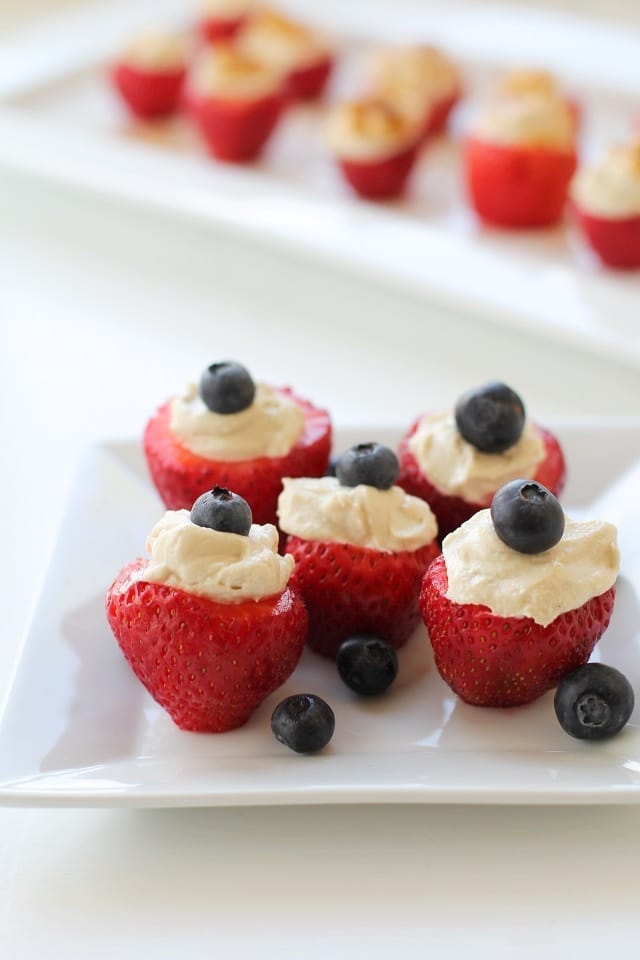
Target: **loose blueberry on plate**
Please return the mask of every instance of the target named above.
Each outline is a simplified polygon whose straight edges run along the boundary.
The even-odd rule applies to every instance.
[[[338,649],[336,660],[338,672],[344,683],[353,691],[364,696],[376,696],[386,691],[396,678],[398,671],[398,657],[395,648],[381,638],[371,635],[358,635],[347,638]]]
[[[336,476],[342,486],[352,487],[362,484],[385,490],[392,487],[399,474],[399,464],[395,453],[389,448],[378,443],[372,442],[359,444],[348,449],[338,460],[336,464]]]
[[[548,550],[557,544],[563,536],[565,522],[563,509],[556,497],[545,487],[536,481],[521,479],[516,479],[502,486],[494,496],[491,505],[491,516],[496,534],[509,547],[521,553],[536,554]]]
[[[634,708],[635,699],[633,690],[627,678],[615,668],[599,663],[587,663],[566,675],[557,687],[554,699],[554,707],[559,723],[568,734],[578,739],[595,740],[610,738],[618,733],[627,723]]]
[[[255,394],[255,384],[247,369],[240,364],[232,361],[211,364],[202,375],[200,383],[200,393],[203,401],[210,411],[221,414],[230,414],[239,412],[249,407],[253,402]]]
[[[335,715],[330,706],[319,696],[312,694],[297,694],[288,697],[276,706],[271,718],[271,729],[277,740],[297,753],[314,753],[324,748],[332,738],[335,727]]]
[[[210,528],[217,531],[238,534],[244,536],[248,536],[252,523],[252,514],[248,503],[243,498],[223,487],[216,486],[211,490],[201,495],[193,505],[190,517],[192,522],[198,526]]]
[[[491,453],[501,453],[517,443],[523,431],[525,419],[525,412],[522,400],[510,387],[500,382],[491,382],[482,387],[467,392],[460,397],[455,406],[455,418],[458,431],[465,440],[482,452]]]

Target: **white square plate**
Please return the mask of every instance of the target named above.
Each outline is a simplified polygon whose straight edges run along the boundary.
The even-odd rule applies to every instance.
[[[640,338],[638,334],[639,273],[625,275],[601,269],[567,228],[518,233],[481,230],[466,206],[459,173],[459,148],[454,140],[437,142],[425,150],[405,202],[372,205],[354,200],[339,179],[323,142],[323,123],[319,107],[297,107],[290,112],[259,163],[243,168],[213,163],[184,121],[150,126],[132,123],[110,89],[106,66],[133,31],[162,21],[184,24],[185,0],[113,0],[62,16],[45,27],[33,29],[0,45],[0,164],[141,208],[165,211],[386,282],[490,321],[528,330],[640,367]],[[638,64],[640,60],[640,30],[565,14],[492,4],[433,4],[412,0],[373,4],[368,0],[291,0],[293,12],[332,31],[343,48],[331,95],[363,88],[358,59],[373,43],[422,39],[444,45],[463,67],[469,94],[467,106],[457,114],[455,135],[460,135],[476,102],[500,70],[517,65],[551,68],[584,106],[584,156],[593,156],[614,140],[629,137],[638,113]]]
[[[18,805],[189,806],[349,802],[597,803],[640,802],[640,732],[637,712],[623,734],[603,744],[584,744],[566,736],[556,722],[550,693],[529,707],[504,711],[469,707],[453,696],[435,672],[424,628],[419,629],[400,654],[400,676],[388,695],[373,702],[359,700],[342,685],[331,663],[308,652],[290,680],[260,707],[245,728],[219,736],[180,732],[135,679],[111,635],[104,614],[104,593],[119,567],[142,553],[146,534],[163,509],[149,481],[137,442],[100,444],[90,449],[80,469],[36,613],[24,642],[0,723],[0,803]],[[640,693],[640,420],[553,424],[565,447],[570,473],[566,499],[570,511],[610,519],[618,524],[623,561],[614,618],[594,657],[622,668]],[[321,755],[297,756],[273,740],[269,723],[271,710],[286,694],[315,691],[333,705],[337,720],[334,740]],[[362,433],[341,431],[336,439],[337,450],[363,439]],[[379,430],[377,439],[392,444],[398,437]]]

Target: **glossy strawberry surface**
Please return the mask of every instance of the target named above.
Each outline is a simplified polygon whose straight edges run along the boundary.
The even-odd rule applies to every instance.
[[[140,119],[149,120],[168,116],[179,108],[186,71],[182,69],[175,71],[142,71],[125,64],[119,64],[112,70],[112,78],[114,85],[132,113]]]
[[[447,599],[448,580],[444,557],[440,556],[430,566],[425,576],[420,598],[420,610],[429,634],[437,668],[442,678],[461,699],[475,706],[509,707],[529,703],[557,685],[560,679],[571,670],[587,662],[595,645],[609,624],[615,599],[615,587],[573,610],[562,614],[544,628],[529,617],[500,617],[483,605],[455,603]]]
[[[253,100],[233,100],[209,97],[203,98],[190,95],[188,99],[188,108],[210,152],[219,160],[234,163],[252,162],[261,153],[276,127],[286,104],[286,97],[282,91]]]
[[[124,568],[110,587],[106,600],[107,619],[124,655],[135,674],[153,697],[182,729],[199,732],[223,732],[243,725],[259,704],[288,678],[298,663],[306,640],[307,617],[304,605],[295,590],[288,587],[282,594],[260,600],[231,604],[218,602],[171,587],[142,580],[131,583],[131,574],[144,569],[145,561],[138,561]]]
[[[296,563],[291,580],[304,599],[309,615],[308,645],[322,655],[334,658],[343,639],[357,633],[374,633],[397,648],[404,644],[420,621],[418,598],[423,575],[428,565],[438,552],[437,544],[431,543],[415,551],[387,552],[369,549],[345,543],[303,540],[292,536],[287,539],[286,552],[294,556]]]
[[[573,214],[588,243],[601,260],[606,266],[621,270],[640,269],[640,216],[612,219],[591,214],[574,205]]]
[[[418,154],[418,144],[414,144],[401,152],[380,160],[366,161],[339,159],[338,163],[344,177],[355,193],[365,199],[380,200],[396,198],[404,192],[409,177],[415,165]]]
[[[567,199],[569,184],[577,166],[577,156],[574,150],[562,150],[539,147],[524,147],[491,143],[472,138],[466,144],[464,158],[465,175],[470,202],[481,219],[494,226],[521,229],[550,226],[561,219]]]

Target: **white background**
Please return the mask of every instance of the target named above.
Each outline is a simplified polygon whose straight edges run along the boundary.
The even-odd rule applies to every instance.
[[[464,317],[432,311],[422,301],[226,239],[199,228],[138,214],[6,175],[0,181],[0,264],[2,499],[0,694],[4,689],[31,602],[44,573],[68,483],[83,445],[95,436],[137,436],[155,405],[214,357],[236,355],[272,382],[290,382],[318,401],[328,398],[338,423],[407,423],[413,414],[491,376],[515,384],[538,416],[640,413],[640,374],[615,363]],[[570,957],[585,949],[628,950],[640,932],[637,909],[637,857],[640,817],[635,808],[353,808],[325,808],[122,812],[0,810],[0,945],[12,957],[138,957],[143,950],[161,957],[280,956],[293,949],[308,956],[359,957],[459,957],[468,950],[478,957]],[[58,4],[3,1],[0,24]],[[606,4],[630,13],[635,3]]]

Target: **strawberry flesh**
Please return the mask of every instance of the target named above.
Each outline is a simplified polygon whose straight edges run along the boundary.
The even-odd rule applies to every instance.
[[[397,648],[404,644],[420,621],[418,598],[425,570],[438,551],[435,541],[414,551],[385,552],[337,542],[306,541],[291,535],[287,541],[286,552],[294,556],[296,563],[291,580],[303,596],[309,615],[308,645],[323,656],[334,658],[343,639],[358,633],[373,633]]]
[[[165,709],[181,729],[200,732],[223,732],[243,725],[259,704],[291,675],[301,656],[306,637],[307,619],[304,605],[295,591],[288,586],[282,594],[255,601],[221,603],[165,585],[140,581],[131,582],[131,576],[145,567],[145,561],[136,561],[122,570],[108,591],[106,602],[107,619],[129,665],[154,699]]]

